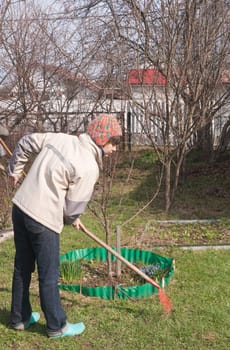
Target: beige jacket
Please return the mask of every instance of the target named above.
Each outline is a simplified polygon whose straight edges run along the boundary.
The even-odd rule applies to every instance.
[[[11,158],[8,168],[9,175],[17,175],[21,174],[25,165],[32,156],[37,155],[27,175],[17,191],[13,199],[13,203],[19,207],[22,211],[43,225],[58,233],[62,231],[64,223],[70,224],[81,214],[83,213],[92,195],[95,184],[99,176],[99,171],[102,166],[102,151],[92,140],[89,135],[83,134],[78,137],[60,133],[36,133],[22,137],[18,143]]]

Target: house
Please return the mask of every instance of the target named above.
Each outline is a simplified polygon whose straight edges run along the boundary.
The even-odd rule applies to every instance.
[[[194,124],[194,120],[185,120],[185,116],[188,116],[187,107],[182,93],[186,92],[186,81],[184,80],[183,90],[177,95],[178,90],[171,88],[170,84],[176,86],[177,81],[167,81],[166,77],[155,68],[145,68],[131,69],[128,74],[128,82],[130,90],[130,96],[132,97],[128,102],[127,110],[128,112],[128,133],[132,135],[132,143],[154,143],[160,146],[169,143],[173,147],[182,137],[187,127],[187,142],[192,144],[194,135],[190,136]],[[216,99],[220,98],[220,96],[224,96],[226,90],[228,93],[228,103],[221,108],[214,116],[211,121],[211,130],[213,137],[214,146],[217,145],[224,125],[229,119],[229,95],[230,71],[227,70],[223,72],[219,86],[216,92]],[[166,119],[169,126],[168,135],[166,135]]]
[[[165,142],[163,133],[164,127],[164,115],[167,108],[171,108],[169,103],[166,107],[165,96],[165,89],[167,81],[163,74],[153,67],[132,69],[127,73],[127,81],[117,83],[110,80],[105,84],[101,81],[92,81],[78,72],[73,71],[64,67],[52,65],[37,65],[30,71],[34,73],[27,79],[30,83],[22,100],[16,85],[10,88],[8,94],[0,95],[0,112],[7,125],[16,132],[25,133],[35,131],[49,131],[73,133],[84,131],[88,120],[96,114],[105,113],[111,113],[117,115],[121,120],[124,132],[128,136],[127,143],[145,144],[151,141],[162,146]],[[171,110],[172,122],[168,141],[173,145],[180,136],[180,128],[183,128],[183,113],[184,103],[181,96],[178,100],[177,109]],[[213,131],[217,140],[227,116],[226,111],[220,113],[213,121]],[[229,85],[229,70],[223,74],[223,84]],[[168,90],[168,101],[172,100],[173,92]],[[22,105],[26,100],[26,106]]]

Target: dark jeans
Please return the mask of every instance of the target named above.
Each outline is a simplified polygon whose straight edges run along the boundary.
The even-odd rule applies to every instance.
[[[32,310],[29,298],[29,288],[31,280],[31,275],[35,268],[35,261],[37,264],[39,283],[39,291],[41,307],[46,319],[47,325],[47,330],[57,331],[63,328],[66,324],[66,315],[61,305],[60,296],[58,287],[59,269],[59,234],[49,229],[31,218],[14,205],[12,213],[14,232],[14,237],[16,252],[15,256],[14,269],[12,292],[11,321],[12,326],[19,323],[29,321]]]

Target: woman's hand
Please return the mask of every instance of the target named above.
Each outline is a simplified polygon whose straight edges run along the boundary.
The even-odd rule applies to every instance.
[[[72,224],[73,227],[79,230],[80,229],[81,229],[82,224],[80,220],[80,218],[77,218]]]
[[[73,222],[72,226],[77,229],[79,230],[83,230],[81,231],[85,232],[87,231],[86,228],[81,221],[80,218],[78,218]]]

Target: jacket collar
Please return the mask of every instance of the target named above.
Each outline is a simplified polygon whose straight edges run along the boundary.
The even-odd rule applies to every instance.
[[[102,161],[103,155],[103,150],[99,147],[96,144],[88,134],[84,133],[79,136],[79,139],[83,146],[90,150],[93,153],[98,164],[100,169],[102,170],[103,168],[103,159]]]

